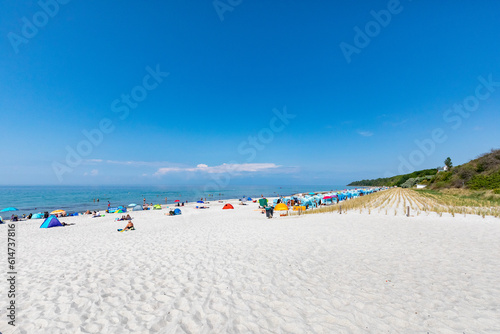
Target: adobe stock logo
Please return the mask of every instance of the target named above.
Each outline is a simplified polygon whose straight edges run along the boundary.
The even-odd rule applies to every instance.
[[[469,118],[473,113],[478,111],[481,101],[485,101],[491,97],[494,92],[500,87],[500,81],[494,81],[491,73],[486,78],[480,75],[477,79],[479,83],[474,90],[474,94],[468,95],[459,103],[454,103],[452,107],[445,110],[442,115],[443,121],[449,125],[451,129],[455,131],[459,129],[465,120]],[[403,174],[410,173],[425,162],[426,158],[434,154],[438,145],[446,142],[449,138],[445,128],[437,127],[432,130],[430,138],[425,138],[421,140],[416,139],[414,142],[417,147],[405,157],[399,154],[399,160],[398,173]],[[385,173],[385,177],[389,177],[398,174],[389,171]]]
[[[275,108],[272,110],[273,116],[269,121],[268,126],[260,129],[255,136],[249,136],[238,145],[237,152],[242,156],[247,156],[243,163],[243,164],[250,164],[256,159],[258,152],[263,150],[273,142],[275,138],[275,135],[285,130],[285,129],[297,115],[288,113],[286,106],[284,106],[282,111]],[[240,163],[232,160],[228,165],[224,173],[216,174],[212,174],[212,179],[204,188],[204,192],[219,191],[229,185],[231,179],[241,171],[237,168],[231,168],[232,165],[243,165]]]
[[[239,6],[242,2],[242,0],[224,0],[227,2],[225,2],[221,0],[214,0],[212,4],[213,4],[215,10],[218,15],[219,19],[224,22],[224,13],[229,11],[229,13],[233,11],[235,7]]]
[[[52,166],[54,173],[61,183],[64,175],[71,172],[83,163],[85,157],[89,156],[93,151],[103,143],[105,136],[112,133],[116,128],[115,123],[112,119],[105,117],[98,122],[97,126],[90,130],[84,129],[81,133],[84,138],[80,140],[74,148],[68,145],[65,146],[66,154],[64,162],[53,161]],[[110,107],[112,112],[117,115],[120,120],[124,120],[129,117],[131,109],[136,109],[141,102],[145,100],[150,92],[158,87],[170,73],[161,71],[158,63],[154,69],[149,66],[146,67],[147,74],[143,76],[141,84],[136,85],[131,89],[129,94],[122,93],[120,97],[112,101]]]
[[[351,63],[353,54],[358,54],[371,43],[372,39],[376,37],[381,33],[382,29],[387,27],[391,23],[393,16],[402,13],[403,7],[398,0],[390,0],[387,4],[387,9],[383,9],[377,12],[371,9],[370,14],[374,19],[366,23],[363,31],[360,27],[356,26],[353,29],[355,33],[353,40],[353,45],[342,41],[339,46],[348,64]]]
[[[20,19],[23,23],[21,28],[20,35],[11,31],[6,35],[16,55],[19,53],[19,46],[22,44],[26,44],[38,34],[40,29],[46,26],[51,18],[53,18],[59,13],[60,5],[67,5],[72,0],[41,0],[36,3],[41,9],[34,14],[31,20],[24,16]]]

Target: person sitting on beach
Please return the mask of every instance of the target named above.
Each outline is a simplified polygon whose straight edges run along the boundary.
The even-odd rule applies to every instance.
[[[132,218],[128,213],[127,216],[126,215],[125,220],[132,220]]]
[[[94,210],[94,216],[93,214],[92,218],[101,217],[100,213],[98,211],[97,214]]]
[[[118,218],[115,220],[120,221],[126,220],[126,218],[123,214],[121,218]]]
[[[135,229],[133,224],[130,220],[129,222],[124,229],[120,230],[123,231],[131,230]]]
[[[89,211],[91,210],[87,210],[84,214],[88,214],[87,215],[92,213]]]

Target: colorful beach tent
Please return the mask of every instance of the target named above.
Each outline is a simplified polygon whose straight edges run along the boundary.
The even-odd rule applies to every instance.
[[[226,203],[222,209],[225,209],[223,210],[228,209],[234,209],[234,208],[230,203]]]
[[[59,220],[54,216],[50,216],[41,224],[40,228],[50,228],[59,226],[63,226]]]
[[[156,210],[161,210],[162,209],[161,205],[157,204],[153,206],[153,209]]]
[[[142,211],[143,209],[144,208],[140,205],[137,205],[131,210],[136,211]]]
[[[30,219],[39,219],[43,218],[43,214],[41,213],[37,213],[31,216],[33,217]]]
[[[181,215],[182,213],[180,209],[178,208],[177,207],[174,211],[174,215]]]
[[[204,201],[200,200],[198,200],[197,203],[204,203]]]
[[[288,206],[286,204],[282,203],[278,203],[274,208],[275,211],[285,211],[289,210]]]
[[[66,213],[65,211],[60,209],[61,210],[55,210],[49,213],[52,215],[59,214],[66,214]]]

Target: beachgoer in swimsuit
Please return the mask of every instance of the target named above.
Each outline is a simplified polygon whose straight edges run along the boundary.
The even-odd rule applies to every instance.
[[[130,221],[122,231],[126,231],[131,229],[135,229],[133,223]]]

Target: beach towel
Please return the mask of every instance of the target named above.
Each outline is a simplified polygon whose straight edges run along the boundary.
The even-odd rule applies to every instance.
[[[122,229],[117,229],[118,232],[123,232],[135,230],[135,228],[133,227],[131,228],[126,230]]]

